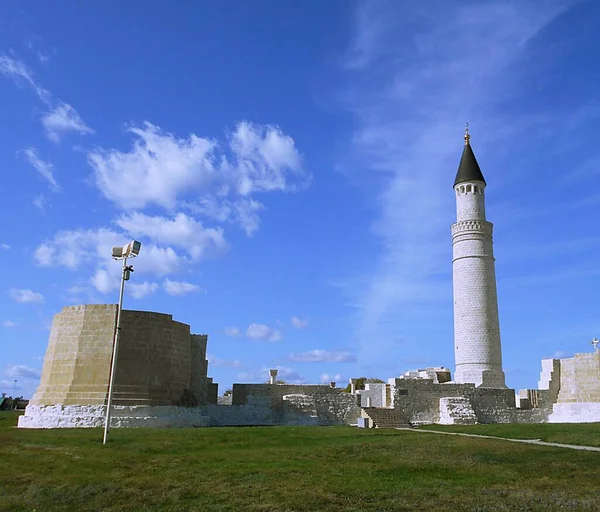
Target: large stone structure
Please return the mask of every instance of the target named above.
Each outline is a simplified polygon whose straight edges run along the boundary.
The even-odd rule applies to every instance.
[[[190,326],[173,320],[171,315],[151,312],[123,310],[113,400],[115,406],[171,406],[216,403],[217,387],[207,375],[208,364],[206,358],[207,335],[190,335]],[[57,407],[66,414],[70,407],[103,407],[107,400],[113,341],[116,327],[117,305],[82,305],[66,307],[54,317],[40,383],[25,415],[20,420],[20,426],[36,425],[34,410],[39,415],[44,406]]]
[[[470,144],[470,137],[467,131],[465,135],[465,145],[454,184],[457,213],[457,222],[452,225],[454,312],[455,354],[456,367],[454,380],[458,383],[472,383],[478,386],[501,388],[505,387],[505,377],[502,368],[502,360],[495,269],[492,242],[492,224],[486,220],[485,205],[485,191],[486,183]]]

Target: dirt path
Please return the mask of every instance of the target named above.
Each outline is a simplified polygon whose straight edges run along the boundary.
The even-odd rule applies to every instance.
[[[439,434],[461,436],[502,440],[512,442],[531,444],[579,450],[594,451],[600,452],[600,447],[567,444],[546,442],[536,439],[514,439],[494,436],[475,434],[447,432],[423,429],[407,428],[398,428],[398,430],[404,430],[414,432],[419,432]]]

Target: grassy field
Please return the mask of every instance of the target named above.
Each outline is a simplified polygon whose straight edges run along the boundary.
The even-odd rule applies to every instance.
[[[446,426],[434,425],[421,427],[425,429],[452,432],[486,435],[516,439],[537,439],[548,442],[600,447],[600,423],[589,423],[587,424],[499,424],[464,426]]]
[[[112,430],[110,445],[102,446],[100,429],[83,429],[40,431],[15,429],[16,415],[4,412],[0,417],[0,510],[12,511],[255,511],[420,511],[471,510],[475,511],[600,510],[600,454],[491,440],[389,430],[365,430],[348,427],[272,427],[157,430],[145,429]],[[579,425],[568,426],[576,432]]]

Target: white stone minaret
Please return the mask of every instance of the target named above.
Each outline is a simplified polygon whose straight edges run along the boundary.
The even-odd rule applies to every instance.
[[[473,383],[478,386],[500,388],[506,387],[502,363],[495,269],[492,240],[493,225],[485,219],[485,191],[486,183],[470,145],[470,138],[467,127],[465,135],[465,146],[454,184],[457,209],[457,222],[452,225],[454,311],[455,353],[456,367],[454,381],[460,383]]]

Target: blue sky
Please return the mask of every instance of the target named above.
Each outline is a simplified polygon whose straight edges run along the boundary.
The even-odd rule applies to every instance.
[[[117,302],[120,266],[109,258],[110,247],[137,237],[144,245],[126,289],[124,308],[165,312],[192,326],[192,332],[209,334],[210,373],[224,391],[233,382],[266,381],[268,368],[279,367],[282,379],[313,383],[364,375],[387,379],[418,367],[443,365],[454,369],[450,227],[455,217],[452,184],[462,149],[463,123],[470,122],[473,147],[487,181],[487,214],[494,226],[504,370],[511,388],[536,387],[542,358],[591,351],[590,339],[599,334],[600,237],[597,208],[600,201],[599,93],[600,5],[591,1],[440,1],[286,2],[122,2],[4,3],[0,10],[0,212],[3,220],[0,232],[0,389],[30,396],[39,378],[52,316],[68,304]]]

